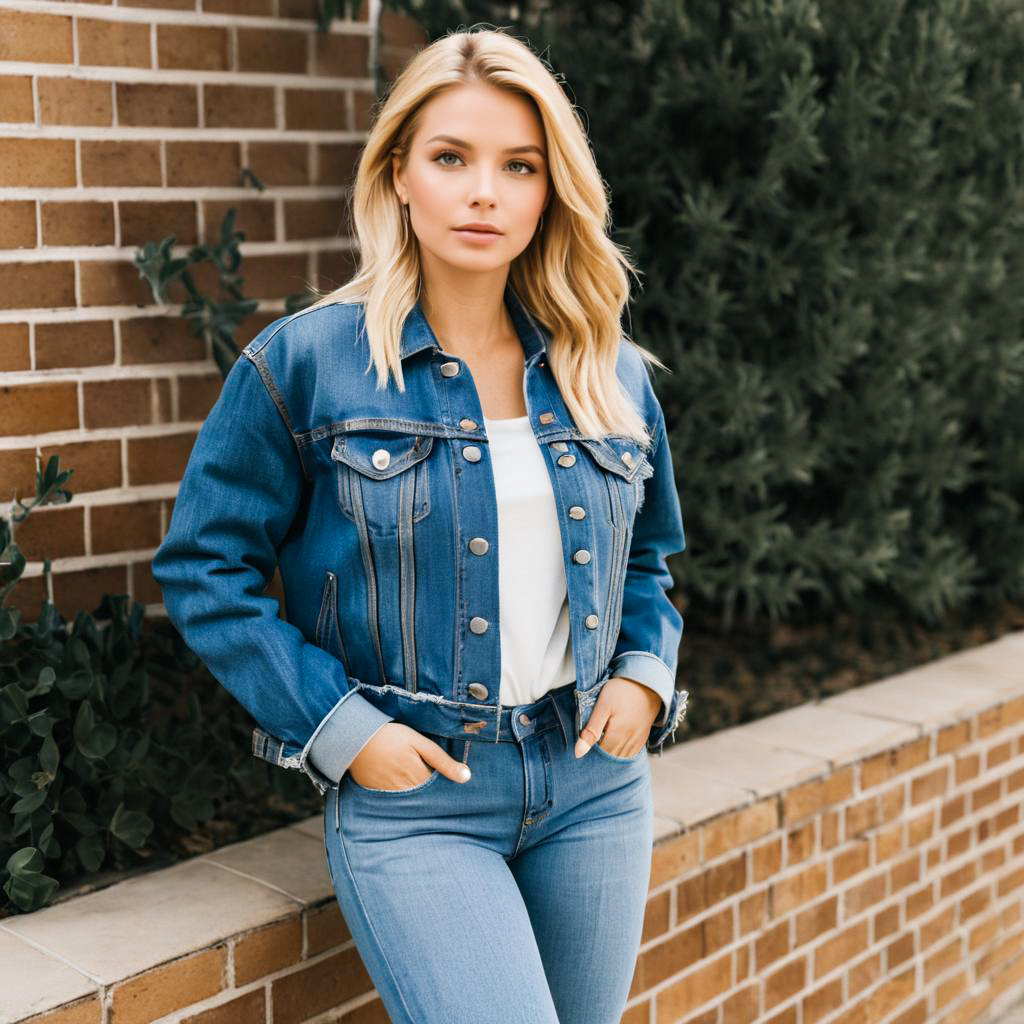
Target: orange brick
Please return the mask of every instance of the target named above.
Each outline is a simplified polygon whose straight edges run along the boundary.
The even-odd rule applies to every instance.
[[[28,518],[15,526],[14,536],[18,546],[29,561],[41,561],[45,558],[52,559],[85,555],[84,528],[84,509],[80,506],[44,506],[34,510]]]
[[[152,561],[148,559],[143,562],[133,562],[130,567],[131,587],[131,592],[135,600],[144,605],[162,604],[163,598],[161,588],[152,575]]]
[[[751,852],[751,873],[753,881],[762,881],[779,871],[782,861],[782,840],[776,837],[754,846]]]
[[[0,385],[0,436],[32,434],[58,430],[77,429],[79,425],[79,416],[77,387],[74,382],[60,382],[6,386]]]
[[[110,82],[97,81],[67,77],[63,78],[53,78],[39,77],[37,81],[40,104],[41,124],[70,125],[109,126],[113,123],[112,86]]]
[[[128,186],[161,185],[160,144],[154,141],[140,140],[104,140],[82,139],[81,143],[82,183],[86,186]]]
[[[67,187],[76,185],[75,152],[75,141],[67,139],[0,138],[0,187]],[[0,296],[4,292],[0,286]]]
[[[350,948],[270,982],[274,1024],[296,1024],[348,1000],[373,990],[374,986],[356,949]]]
[[[170,235],[175,235],[175,245],[192,245],[197,242],[196,205],[193,201],[123,201],[119,205],[122,245],[143,246],[147,241],[157,244]]]
[[[249,143],[249,168],[267,186],[281,186],[304,185],[310,183],[310,147],[308,143],[290,142],[253,142]]]
[[[939,796],[946,791],[949,785],[949,768],[945,765],[941,765],[937,768],[917,777],[911,782],[911,803],[915,805]]]
[[[226,186],[239,186],[241,173],[240,148],[238,143],[205,141],[199,142],[169,141],[165,144],[167,167],[167,184],[172,187],[221,185]]]
[[[35,248],[37,243],[35,217],[35,202],[31,200],[14,200],[0,203],[0,238],[4,249]],[[0,77],[0,91],[4,78]],[[2,92],[0,92],[0,103],[2,103]]]
[[[209,84],[204,87],[204,122],[207,127],[259,127],[274,128],[277,124],[273,89],[269,87],[257,87],[245,85]]]
[[[90,522],[92,549],[94,553],[104,553],[146,548],[158,546],[161,540],[160,501],[143,501],[127,504],[93,506],[90,510]]]
[[[816,980],[833,971],[842,965],[853,960],[869,943],[868,922],[859,921],[816,947],[813,954],[813,979]]]
[[[827,869],[825,863],[812,864],[793,875],[772,884],[772,907],[775,916],[781,916],[823,895],[826,889]]]
[[[698,836],[694,831],[656,843],[653,848],[650,887],[655,888],[691,870],[697,866],[699,858],[699,847]]]
[[[780,826],[780,810],[776,798],[768,798],[735,812],[723,815],[704,827],[704,860],[713,860],[725,853],[750,843],[769,834]]]
[[[257,241],[274,241],[276,237],[274,202],[260,200],[225,200],[204,202],[205,220],[205,228],[204,241],[209,244],[219,239],[221,234],[221,226],[229,209],[235,209],[235,230],[244,232],[246,242]]]
[[[721,996],[730,989],[732,982],[732,956],[727,954],[707,962],[701,962],[698,967],[679,980],[666,986],[656,996],[656,1024],[676,1024],[710,1001]]]
[[[14,11],[0,11],[0,61],[17,61],[37,63],[55,63],[68,64],[73,60],[70,17]]]
[[[28,325],[23,323],[13,323],[9,324],[0,324],[0,372],[5,372],[30,369],[29,332]]]
[[[341,131],[348,130],[349,122],[345,101],[346,95],[344,90],[285,88],[284,95],[285,127],[289,131]]]
[[[841,980],[837,979],[813,991],[802,1000],[802,1016],[803,1024],[814,1024],[836,1010],[842,1005],[843,997]]]
[[[90,260],[80,263],[79,274],[82,306],[110,305],[142,306],[153,302],[153,294],[148,282],[141,278],[137,268],[130,260]]]
[[[317,143],[318,159],[318,169],[314,183],[348,188],[354,181],[358,160],[362,149],[354,143]],[[346,231],[350,232],[351,228],[346,225]]]
[[[265,1012],[266,996],[264,989],[259,988],[226,1002],[193,1015],[181,1018],[181,1024],[265,1024],[266,1016]]]
[[[238,71],[255,71],[268,74],[306,74],[308,70],[307,61],[307,33],[275,28],[237,28]]]
[[[197,336],[190,333],[188,320],[179,316],[130,318],[121,321],[122,359],[123,364],[144,364],[201,361],[206,359],[206,343],[202,336]]]
[[[185,84],[117,82],[116,86],[119,123],[126,126],[143,126],[193,127],[198,125],[198,104],[197,87]]]
[[[685,970],[705,958],[706,952],[703,943],[702,925],[696,925],[671,934],[639,954],[634,977],[634,992],[644,991]]]
[[[179,380],[179,419],[186,422],[204,420],[219,396],[223,386],[223,378],[218,373],[209,375],[190,375]]]
[[[86,998],[45,1013],[27,1018],[22,1024],[101,1024],[102,1016],[102,1007],[98,996],[91,996]]]
[[[0,264],[0,307],[10,309],[70,307],[75,306],[74,265],[71,261],[40,262]]]
[[[150,51],[150,26],[143,22],[126,22],[92,19],[80,17],[77,22],[79,58],[80,65],[92,65],[149,68],[151,64]]]
[[[795,918],[795,946],[799,947],[809,943],[833,930],[837,924],[837,898],[834,894],[827,897],[820,902],[798,913]]]
[[[134,486],[179,481],[183,475],[184,469],[197,437],[195,430],[182,433],[152,437],[128,439],[128,471],[129,485]]]
[[[36,368],[49,369],[110,364],[114,361],[113,327],[109,320],[57,323],[41,323],[36,325]]]
[[[849,766],[825,777],[816,779],[792,788],[782,796],[782,820],[788,824],[792,823],[849,799],[853,792],[853,767]]]
[[[225,959],[226,949],[222,946],[185,957],[113,986],[110,1020],[112,1024],[143,1024],[216,994],[224,988]]]
[[[261,928],[244,936],[236,942],[234,953],[236,986],[240,986],[299,962],[302,949],[302,931],[300,918],[295,915],[286,919]]]
[[[785,957],[791,950],[789,939],[790,921],[786,920],[771,927],[755,938],[753,945],[757,971],[762,972],[769,965]]]
[[[27,75],[0,75],[0,121],[11,123],[34,123],[35,119],[32,94],[32,77]]]
[[[342,77],[370,77],[369,60],[370,56],[369,37],[362,35],[328,34],[318,33],[313,36],[313,65],[312,74],[316,75]]]
[[[866,879],[862,882],[853,886],[843,894],[843,916],[844,920],[848,919],[879,903],[886,897],[887,873],[883,871]]]
[[[87,246],[110,245],[114,243],[113,203],[93,201],[82,202],[44,201],[41,210],[43,244],[50,246]]]
[[[832,885],[838,885],[866,869],[870,866],[870,843],[862,838],[854,841],[836,854],[832,859]]]
[[[912,742],[867,759],[860,766],[860,785],[863,790],[892,779],[925,763],[930,759],[931,738],[926,736]]]
[[[334,238],[344,233],[343,229],[346,213],[342,199],[319,199],[317,200],[286,200],[284,204],[285,237],[289,240],[301,239]]]
[[[671,924],[670,917],[671,908],[670,901],[670,892],[666,890],[648,899],[646,905],[644,923],[641,942],[647,942],[654,938],[667,932]]]
[[[107,381],[87,381],[83,383],[84,401],[84,422],[86,427],[95,428],[147,424],[153,422],[151,388],[150,380],[133,378]]]
[[[350,939],[351,935],[336,900],[332,900],[317,907],[313,907],[305,910],[307,957],[313,957],[334,946],[338,946]]]
[[[159,68],[172,69],[230,70],[228,29],[218,26],[202,26],[158,24],[157,29],[157,60]]]

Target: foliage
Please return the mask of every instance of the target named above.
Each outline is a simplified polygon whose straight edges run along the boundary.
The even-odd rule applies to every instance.
[[[34,507],[71,500],[62,486],[74,471],[61,471],[55,454],[43,469],[37,459],[36,498],[27,505],[17,501],[11,519],[0,517],[0,798],[0,884],[5,912],[31,911],[49,903],[63,883],[111,866],[121,869],[146,861],[204,823],[271,791],[299,801],[309,797],[308,781],[298,773],[276,771],[250,755],[251,721],[185,646],[177,632],[143,631],[144,607],[125,595],[105,596],[93,614],[80,611],[70,626],[47,599],[35,623],[24,623],[17,609],[3,606],[24,571],[25,560],[13,537],[12,524],[23,521]]]
[[[933,623],[976,598],[993,606],[1024,595],[1024,251],[1018,243],[1024,214],[1024,9],[1010,0],[971,5],[963,0],[773,0],[661,0],[521,5],[391,1],[423,23],[430,38],[485,17],[524,37],[553,65],[582,116],[613,200],[616,241],[627,247],[644,274],[627,332],[674,370],[655,377],[670,431],[689,546],[672,571],[691,601],[721,615],[721,623],[883,609]]]
[[[230,207],[222,220],[219,238],[215,244],[192,246],[183,258],[170,255],[177,235],[169,235],[159,242],[146,242],[138,250],[133,261],[141,276],[149,283],[156,303],[164,304],[172,282],[180,281],[189,296],[180,313],[188,319],[190,332],[193,336],[208,334],[212,341],[213,356],[224,378],[241,352],[234,339],[238,325],[258,307],[258,299],[244,299],[242,288],[244,278],[238,273],[243,257],[238,247],[246,233],[235,230],[236,208]],[[188,268],[210,262],[217,271],[221,290],[228,295],[225,301],[217,301],[203,294],[196,285]],[[313,303],[314,297],[307,293],[295,293],[285,298],[286,316]],[[242,182],[250,181],[262,192],[266,186],[246,167],[242,175]]]

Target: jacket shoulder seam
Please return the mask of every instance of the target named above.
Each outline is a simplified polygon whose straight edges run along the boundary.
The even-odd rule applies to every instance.
[[[295,434],[289,413],[263,354],[261,345],[259,350],[251,351],[247,348],[242,352],[255,368],[265,388],[284,424],[295,447],[304,478],[308,481],[311,478],[306,466],[302,451]]]

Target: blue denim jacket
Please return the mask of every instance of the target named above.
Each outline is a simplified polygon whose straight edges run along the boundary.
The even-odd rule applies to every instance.
[[[420,701],[486,718],[499,702],[498,522],[495,490],[479,396],[466,363],[442,350],[418,303],[404,322],[400,351],[407,390],[377,390],[359,304],[333,304],[283,317],[268,325],[248,344],[228,375],[190,455],[165,538],[152,563],[169,617],[188,645],[257,721],[252,753],[281,766],[305,771],[320,793],[338,784],[346,768],[378,729]],[[673,583],[665,558],[686,545],[663,415],[640,354],[623,340],[616,369],[651,431],[651,449],[623,436],[589,439],[576,429],[545,359],[549,337],[508,285],[504,299],[526,354],[523,384],[528,413],[550,474],[561,531],[576,674],[577,737],[608,677],[626,676],[654,690],[663,702],[646,747],[657,754],[685,714],[687,691],[674,687],[683,620],[666,593]],[[287,617],[265,589],[279,563]]]

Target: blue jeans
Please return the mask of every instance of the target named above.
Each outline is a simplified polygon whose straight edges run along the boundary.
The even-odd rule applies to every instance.
[[[614,757],[596,745],[579,761],[574,757],[574,684],[567,684],[531,704],[502,708],[499,723],[490,715],[487,739],[467,733],[438,716],[439,733],[418,729],[472,769],[469,783],[456,783],[435,770],[426,781],[406,790],[390,791],[362,787],[347,773],[327,794],[323,821],[327,860],[340,907],[359,952],[393,1024],[618,1024],[628,998],[642,933],[651,870],[653,810],[647,749],[630,759]]]

